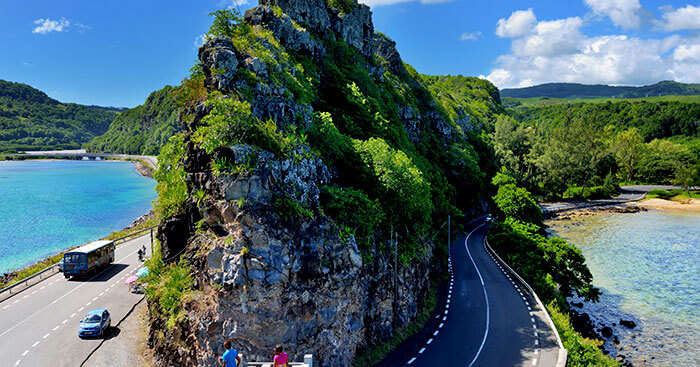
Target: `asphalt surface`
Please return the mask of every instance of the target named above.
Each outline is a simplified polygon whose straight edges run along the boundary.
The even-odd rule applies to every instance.
[[[584,201],[577,201],[561,202],[541,203],[540,205],[544,213],[545,214],[554,213],[583,208],[598,206],[622,204],[628,202],[642,200],[649,191],[657,189],[663,189],[667,190],[680,188],[678,186],[660,185],[633,185],[621,187],[620,193],[617,197],[609,199],[604,199]]]
[[[458,240],[451,245],[451,278],[444,307],[436,316],[440,322],[414,353],[404,351],[402,355],[393,354],[390,365],[433,366],[555,366],[558,355],[558,348],[554,334],[546,322],[543,310],[538,310],[534,299],[519,289],[485,249],[483,240],[487,229],[486,224],[480,224],[469,235]]]
[[[111,312],[112,325],[117,325],[143,296],[130,293],[124,281],[141,267],[142,263],[138,260],[137,251],[141,246],[145,246],[150,254],[150,239],[148,235],[120,244],[115,251],[115,262],[101,272],[85,280],[66,280],[61,272],[0,303],[0,366],[57,366],[78,367],[102,344],[103,339],[79,339],[78,334],[79,320],[91,309],[106,308]],[[117,327],[112,327],[106,337],[107,341],[125,337]]]

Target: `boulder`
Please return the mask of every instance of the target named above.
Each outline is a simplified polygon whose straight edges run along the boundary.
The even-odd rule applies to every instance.
[[[619,323],[619,324],[628,328],[632,329],[636,327],[636,323],[635,322],[631,320],[627,320],[621,319]]]

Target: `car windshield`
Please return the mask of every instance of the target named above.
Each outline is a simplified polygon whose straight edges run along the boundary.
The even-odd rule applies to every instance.
[[[82,321],[82,322],[87,323],[96,323],[101,321],[101,316],[97,314],[93,314],[91,315],[87,315]]]

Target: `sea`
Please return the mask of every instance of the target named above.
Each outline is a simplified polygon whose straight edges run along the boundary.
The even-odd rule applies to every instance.
[[[114,231],[123,229],[139,217],[149,212],[156,197],[155,180],[139,175],[132,162],[105,161],[38,160],[34,161],[0,161],[0,274],[17,269],[69,248],[102,238]]]

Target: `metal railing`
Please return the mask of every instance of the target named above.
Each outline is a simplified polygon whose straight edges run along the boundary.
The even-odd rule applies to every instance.
[[[289,362],[288,365],[290,367],[313,367],[313,354],[305,354],[303,362]],[[272,367],[274,362],[246,362],[242,356],[241,367]]]
[[[485,236],[485,244],[486,248],[497,260],[501,265],[505,267],[522,286],[526,288],[536,301],[538,305],[543,311],[548,323],[556,338],[559,350],[556,367],[565,367],[567,360],[568,352],[564,347],[557,329],[552,320],[546,308],[537,295],[532,287],[516,272],[503,260],[500,257],[491,247],[488,242],[488,238]]]
[[[0,302],[5,300],[29,288],[30,286],[35,285],[59,272],[58,264],[54,264],[42,270],[37,273],[30,276],[0,290]],[[116,246],[131,239],[142,237],[145,232],[150,231],[151,248],[153,245],[153,230],[157,226],[152,226],[112,240]],[[34,280],[36,280],[36,282],[32,284],[29,283]],[[18,289],[17,288],[24,286],[24,288]]]

